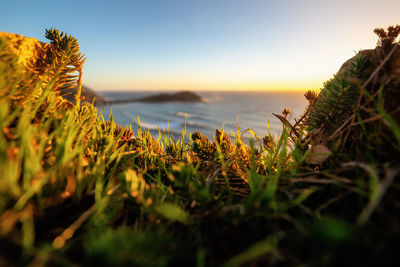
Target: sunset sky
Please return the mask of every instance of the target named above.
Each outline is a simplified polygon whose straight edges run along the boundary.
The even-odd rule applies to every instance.
[[[45,28],[53,27],[77,37],[82,51],[88,58],[84,68],[84,84],[96,90],[250,90],[294,90],[317,89],[338,70],[341,64],[361,49],[371,48],[375,46],[377,38],[373,32],[374,28],[400,24],[400,0],[331,1],[317,0],[275,0],[195,0],[77,1],[3,1],[0,13],[0,31],[18,33],[44,41]]]

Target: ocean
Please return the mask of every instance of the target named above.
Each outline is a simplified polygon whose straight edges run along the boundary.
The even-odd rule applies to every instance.
[[[157,103],[143,103],[137,102],[121,104],[117,104],[110,106],[98,107],[99,111],[102,111],[103,117],[108,120],[112,111],[114,121],[123,126],[130,125],[135,131],[138,127],[138,117],[140,120],[140,125],[143,129],[150,130],[153,136],[158,133],[158,129],[169,129],[170,134],[175,137],[180,136],[181,130],[184,126],[186,121],[187,136],[195,131],[199,131],[210,139],[214,138],[215,130],[223,128],[228,134],[237,133],[237,120],[241,131],[250,128],[261,138],[267,134],[269,124],[269,131],[275,136],[279,135],[282,128],[281,122],[271,113],[281,114],[283,108],[288,108],[291,112],[288,118],[292,122],[302,114],[306,107],[307,102],[303,95],[305,92],[249,92],[241,91],[229,92],[225,91],[217,92],[203,91],[205,92],[195,92],[204,99],[206,103],[183,103],[179,102]],[[125,99],[132,99],[157,94],[161,92],[148,91],[144,92],[134,91],[124,92],[109,91],[99,93],[110,100]],[[245,133],[244,138],[251,138],[251,134]]]

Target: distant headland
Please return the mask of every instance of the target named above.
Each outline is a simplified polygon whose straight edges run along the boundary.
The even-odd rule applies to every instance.
[[[154,95],[139,98],[129,99],[123,99],[110,101],[106,104],[118,104],[134,102],[156,103],[169,102],[204,102],[202,98],[200,96],[193,92],[187,91],[180,91],[182,92],[173,93],[167,94],[169,93],[162,93]]]
[[[109,104],[110,101],[106,99],[106,98],[100,95],[93,90],[88,87],[83,85],[81,89],[81,96],[85,97],[84,98],[84,101],[92,103],[94,101],[95,106],[96,105],[105,105]],[[61,95],[67,100],[73,103],[75,103],[75,95],[77,90],[76,86],[75,88],[65,89],[61,90]]]
[[[86,86],[82,86],[82,91],[81,95],[85,98],[84,101],[90,102],[94,102],[95,105],[107,105],[129,103],[135,102],[152,103],[175,102],[186,102],[190,103],[201,102],[205,102],[198,94],[188,91],[184,91],[173,93],[162,93],[139,98],[110,100],[98,94]],[[75,92],[76,94],[76,87],[71,89],[63,90],[62,93],[65,99],[69,100],[70,102],[74,102]]]

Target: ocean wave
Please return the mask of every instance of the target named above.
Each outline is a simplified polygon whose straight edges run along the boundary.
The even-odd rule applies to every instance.
[[[223,98],[220,94],[216,93],[217,94],[207,95],[209,94],[205,95],[202,95],[203,103],[207,104],[211,104],[220,102],[224,99]]]
[[[163,129],[177,129],[182,128],[184,124],[180,122],[162,122],[150,123],[142,122],[141,120],[140,124],[141,128],[144,128],[152,130]]]
[[[172,114],[178,117],[187,118],[195,118],[199,116],[196,114],[194,114],[186,112],[172,112]]]
[[[207,125],[201,124],[196,122],[190,121],[188,121],[187,124],[187,126],[195,129],[212,129]]]
[[[124,117],[124,118],[130,121],[134,121],[136,119],[133,116],[124,110],[123,109],[119,109],[115,111],[119,113]]]
[[[173,129],[178,129],[178,130],[182,129],[185,125],[185,123],[183,122],[169,121],[171,122],[163,122],[149,123],[140,121],[140,126],[143,128],[154,130],[161,129],[168,129],[166,128]],[[186,121],[186,126],[193,129],[209,129],[211,128],[207,125],[191,121]]]
[[[133,128],[137,128],[138,116],[140,119],[142,128],[155,133],[159,130],[167,129],[169,124],[170,133],[173,131],[179,133],[186,123],[188,133],[197,131],[212,137],[215,133],[215,129],[219,129],[223,128],[228,132],[232,131],[236,133],[236,125],[237,115],[239,115],[239,126],[242,131],[250,127],[260,138],[268,132],[267,127],[267,118],[269,118],[270,131],[277,136],[282,130],[282,123],[270,113],[281,111],[284,103],[290,103],[287,105],[291,110],[292,116],[296,117],[304,111],[306,104],[302,94],[280,94],[264,92],[260,93],[212,92],[201,92],[202,98],[207,100],[208,104],[201,103],[191,104],[171,103],[159,105],[143,105],[139,103],[131,103],[112,107],[114,120],[121,125],[132,124]],[[105,120],[109,119],[111,107],[106,106],[103,113]],[[121,98],[121,94],[115,93],[116,97]],[[134,91],[135,97],[139,95]]]

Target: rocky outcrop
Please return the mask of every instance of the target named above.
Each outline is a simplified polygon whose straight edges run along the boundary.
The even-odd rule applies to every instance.
[[[88,87],[83,85],[81,89],[81,96],[84,96],[83,101],[91,103],[94,101],[94,105],[104,105],[109,104],[109,101],[104,97],[98,94],[93,90]],[[76,88],[65,89],[61,91],[61,96],[62,96],[67,100],[73,103],[75,103],[75,96],[77,88],[75,87]]]
[[[172,94],[168,94],[164,93],[138,99],[139,102],[155,102],[153,103],[160,102],[203,102],[202,98],[198,95],[192,92],[188,91],[183,91],[181,92],[174,93]]]
[[[123,99],[119,100],[109,101],[108,104],[118,104],[134,102],[156,103],[169,102],[203,102],[203,99],[198,95],[192,92],[188,91],[183,91],[181,92],[173,93],[171,94],[163,93],[146,97],[133,99]]]

